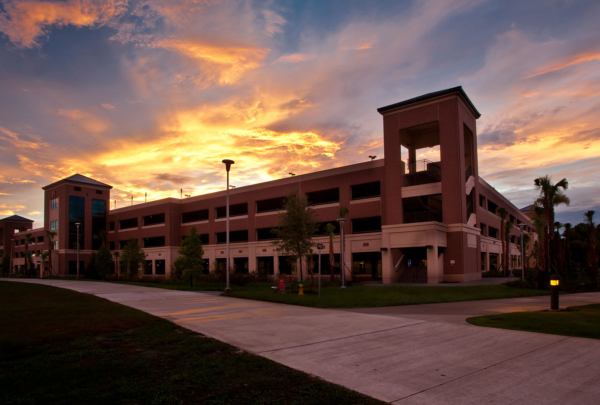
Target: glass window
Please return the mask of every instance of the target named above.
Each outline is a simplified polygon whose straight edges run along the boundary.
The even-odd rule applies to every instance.
[[[77,227],[76,223],[79,223],[79,248],[84,249],[85,244],[84,215],[84,209],[85,205],[84,203],[85,199],[83,197],[73,196],[69,196],[69,249],[77,249]]]
[[[101,195],[103,194],[103,191],[101,190],[96,190],[96,194]]]
[[[51,209],[55,209],[58,208],[58,198],[55,198],[50,201],[50,207]]]
[[[155,275],[165,275],[165,270],[166,266],[165,264],[165,260],[155,260]]]
[[[144,275],[152,275],[153,273],[153,265],[152,260],[146,260],[144,267]]]
[[[200,210],[182,213],[182,223],[186,223],[204,221],[209,219],[209,210],[207,209],[202,209],[204,210]]]
[[[52,231],[56,231],[57,229],[58,221],[51,221],[50,224],[50,230]]]
[[[110,250],[114,250],[115,248],[115,243],[116,242],[113,241],[109,242],[109,248]]]
[[[92,202],[92,250],[98,250],[104,241],[106,230],[106,202],[103,200],[98,200],[94,199]]]
[[[110,222],[109,225],[109,231],[114,231],[115,229],[115,222],[113,221],[114,222]]]

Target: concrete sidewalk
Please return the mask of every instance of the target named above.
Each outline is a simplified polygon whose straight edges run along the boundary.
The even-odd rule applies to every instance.
[[[600,341],[595,340],[486,328],[445,321],[439,307],[419,313],[422,306],[383,308],[368,314],[363,310],[345,311],[302,307],[216,296],[211,294],[167,290],[118,284],[78,281],[21,279],[12,281],[40,283],[96,295],[170,320],[182,326],[384,401],[400,404],[597,404],[600,397],[600,386],[597,381],[600,371]],[[486,307],[484,300],[457,304],[453,316],[463,316],[462,311],[477,315],[484,311],[500,311],[502,307],[510,309],[525,306],[528,299],[499,300]],[[582,295],[574,301],[585,303],[600,302],[600,293]],[[438,321],[426,318],[431,311]],[[438,306],[450,306],[455,304],[434,304]],[[534,297],[544,301],[549,297]],[[405,309],[412,313],[401,314]]]

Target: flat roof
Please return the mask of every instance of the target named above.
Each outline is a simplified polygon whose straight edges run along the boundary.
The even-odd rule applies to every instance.
[[[478,119],[481,115],[476,108],[469,98],[466,93],[461,86],[455,87],[426,94],[406,100],[386,106],[378,108],[377,111],[382,114],[388,111],[408,106],[414,104],[421,103],[433,99],[453,94],[459,94],[466,102],[472,109],[475,113],[475,114]]]

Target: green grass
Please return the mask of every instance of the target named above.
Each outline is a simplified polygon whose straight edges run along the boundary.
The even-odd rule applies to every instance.
[[[320,301],[317,294],[308,294],[301,296],[289,291],[284,294],[271,291],[270,285],[249,285],[245,287],[232,287],[233,291],[227,296],[297,305],[326,308],[360,308],[438,303],[523,297],[542,295],[547,295],[548,291],[543,291],[508,287],[503,285],[453,287],[399,286],[380,287],[354,286],[349,287],[345,290],[341,290],[337,287],[328,287],[322,288]],[[316,286],[312,291],[317,291]]]
[[[467,321],[473,325],[498,328],[577,337],[600,339],[600,304],[592,304],[594,305],[577,306],[568,308],[564,311],[556,312],[520,312],[476,317],[468,318]]]
[[[380,402],[347,389],[318,379],[185,329],[159,318],[94,296],[48,286],[0,281],[0,404],[60,404],[71,403],[94,404],[296,404],[347,403],[376,404]]]

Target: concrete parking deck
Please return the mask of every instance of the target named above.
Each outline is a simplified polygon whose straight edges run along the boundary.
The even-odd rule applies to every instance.
[[[127,285],[95,282],[29,279],[13,281],[40,283],[96,295],[170,320],[180,325],[297,369],[390,403],[403,404],[597,404],[600,397],[600,386],[597,382],[600,371],[600,341],[595,340],[477,327],[463,323],[465,316],[512,311],[516,308],[535,308],[550,298],[539,297],[347,311],[303,307],[217,296],[210,294],[167,290]],[[568,296],[576,306],[600,301],[600,292]],[[561,305],[568,304],[564,295]]]

